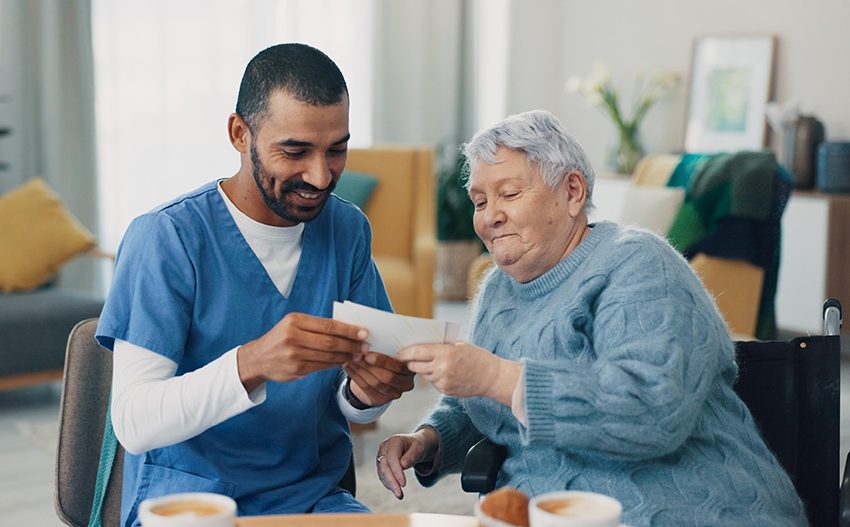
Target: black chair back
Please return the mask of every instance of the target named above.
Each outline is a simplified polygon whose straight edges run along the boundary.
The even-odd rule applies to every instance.
[[[806,507],[808,518],[813,526],[835,526],[838,518],[839,460],[840,341],[838,336],[800,337],[786,342],[736,342],[736,350],[740,373],[735,389],[749,409],[767,445],[774,453],[789,475]]]

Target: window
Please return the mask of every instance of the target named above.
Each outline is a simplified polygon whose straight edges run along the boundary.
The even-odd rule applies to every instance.
[[[214,0],[123,2],[92,0],[92,22],[95,62],[95,78],[101,243],[108,250],[115,250],[131,219],[157,205],[212,180],[231,176],[238,170],[239,158],[227,139],[226,120],[234,108],[244,66],[260,50],[277,43],[297,40],[317,47],[333,58],[345,75],[351,95],[351,146],[369,146],[372,141],[372,52],[374,0],[353,2],[342,0]]]

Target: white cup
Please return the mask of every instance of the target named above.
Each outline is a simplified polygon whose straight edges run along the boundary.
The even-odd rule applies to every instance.
[[[212,493],[196,492],[190,493],[173,494],[155,498],[147,499],[141,502],[138,513],[140,521],[143,527],[234,527],[236,516],[236,502],[228,496]]]
[[[598,493],[578,491],[559,491],[542,494],[532,499],[529,503],[529,518],[531,527],[617,527],[620,523],[620,519],[622,512],[622,505],[618,500]]]

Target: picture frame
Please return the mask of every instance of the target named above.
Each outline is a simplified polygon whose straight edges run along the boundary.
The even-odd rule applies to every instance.
[[[773,94],[776,39],[773,35],[744,35],[740,36],[709,36],[698,38],[693,47],[689,87],[687,120],[684,146],[686,152],[703,153],[712,153],[745,150],[757,150],[765,147],[767,137],[766,106]]]

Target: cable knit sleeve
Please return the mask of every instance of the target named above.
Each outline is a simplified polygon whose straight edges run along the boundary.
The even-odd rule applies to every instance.
[[[582,360],[546,360],[524,359],[528,427],[520,430],[524,444],[554,443],[558,449],[589,452],[619,459],[638,460],[659,457],[674,451],[688,438],[704,405],[711,386],[717,380],[723,353],[729,353],[732,345],[714,308],[683,260],[650,251],[650,255],[638,253],[625,261],[612,274],[591,279],[586,287],[598,287],[599,293],[586,330],[595,358]]]
[[[467,451],[476,443],[485,436],[475,427],[466,413],[459,399],[445,395],[441,400],[439,405],[424,422],[421,426],[431,426],[437,431],[440,437],[439,456],[439,465],[434,467],[433,471],[426,476],[417,473],[418,480],[424,487],[430,487],[446,474],[461,472]]]

